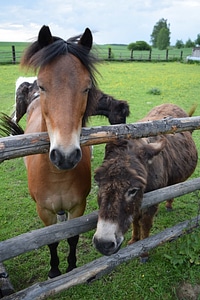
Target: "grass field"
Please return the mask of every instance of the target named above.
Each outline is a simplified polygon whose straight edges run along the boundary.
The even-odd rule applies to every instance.
[[[181,296],[181,286],[187,283],[193,286],[200,284],[199,263],[198,259],[200,248],[199,240],[200,232],[198,229],[195,233],[159,247],[151,251],[149,263],[141,264],[138,259],[133,260],[116,268],[112,273],[93,283],[77,286],[47,299],[72,300],[88,299],[93,300],[115,299],[130,300],[164,300],[189,299]],[[199,82],[200,65],[196,64],[172,63],[131,63],[107,62],[98,67],[101,74],[98,78],[99,86],[104,92],[112,95],[118,99],[127,100],[130,106],[131,114],[126,122],[131,123],[140,119],[153,107],[162,103],[170,102],[179,105],[188,112],[194,103],[199,104],[200,87]],[[4,240],[43,226],[35,210],[35,205],[28,193],[25,169],[22,158],[3,162],[0,169],[0,240]],[[49,267],[49,254],[47,246],[4,262],[16,291],[27,287],[37,282],[46,280]],[[195,216],[199,209],[199,192],[176,198],[172,213],[166,212],[164,203],[161,204],[151,234],[154,234],[177,223]],[[14,102],[15,81],[18,76],[33,75],[24,73],[17,65],[3,65],[0,70],[0,111],[11,113]],[[78,247],[78,265],[80,266],[101,256],[92,246],[93,230],[85,234],[81,235]],[[87,200],[86,214],[98,208],[96,199],[97,187],[93,181],[91,192]],[[92,172],[101,164],[104,154],[104,145],[94,146],[94,159],[92,163]],[[66,267],[66,255],[67,245],[66,241],[62,241],[59,246],[60,264],[63,273]],[[92,126],[109,124],[105,118],[92,117],[88,125]],[[198,149],[200,149],[199,131],[195,131],[193,135]],[[191,178],[200,177],[200,162],[197,167]],[[129,239],[131,232],[127,232],[123,247]],[[200,106],[198,105],[194,115],[200,116]],[[154,89],[159,90],[158,94],[151,93]],[[196,261],[192,262],[192,257],[197,257]],[[25,118],[21,123],[25,126]]]

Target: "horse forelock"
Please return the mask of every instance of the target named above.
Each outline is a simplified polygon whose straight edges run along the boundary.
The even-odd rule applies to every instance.
[[[95,76],[98,72],[95,66],[96,63],[99,62],[98,58],[92,53],[88,51],[88,48],[78,44],[79,38],[82,36],[75,36],[77,37],[71,38],[66,41],[58,37],[53,37],[53,43],[52,43],[45,47],[41,48],[38,41],[35,42],[28,47],[23,57],[22,58],[21,63],[22,67],[32,68],[36,71],[39,68],[43,67],[47,65],[60,56],[71,54],[78,58],[87,70],[89,74],[92,81],[92,88],[89,93],[87,105],[85,113],[82,123],[84,127],[89,116],[91,116],[95,109],[96,105],[96,92],[97,84]]]
[[[41,48],[39,43],[40,42],[36,41],[29,46],[25,52],[21,60],[21,65],[25,67],[30,68],[36,69],[47,65],[56,58],[62,55],[67,55],[68,53],[72,54],[78,58],[86,68],[90,74],[94,85],[96,82],[94,73],[97,72],[95,67],[95,63],[99,61],[97,57],[89,52],[88,53],[88,48],[78,44],[78,39],[80,36],[77,37],[71,38],[66,41],[61,38],[57,37],[53,37],[53,42],[45,47]]]

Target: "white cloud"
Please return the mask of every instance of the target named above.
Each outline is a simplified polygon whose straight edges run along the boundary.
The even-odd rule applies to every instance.
[[[53,34],[67,39],[67,38],[80,33],[84,31],[85,27],[89,27],[92,30],[97,32],[94,36],[95,43],[129,43],[138,40],[144,40],[149,42],[151,33],[156,22],[162,18],[167,19],[170,24],[171,32],[171,44],[175,43],[177,39],[183,39],[185,42],[189,37],[195,40],[199,31],[199,22],[200,0],[146,0],[142,1],[130,0],[118,0],[117,2],[113,0],[108,1],[104,0],[87,0],[83,1],[77,0],[45,0],[41,1],[37,0],[31,2],[16,0],[1,1],[0,22],[0,41],[27,41],[37,36],[40,27],[44,24],[49,25]]]

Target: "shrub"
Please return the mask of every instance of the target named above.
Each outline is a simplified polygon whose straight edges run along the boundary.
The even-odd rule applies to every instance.
[[[151,88],[148,92],[148,94],[159,95],[161,94],[161,92],[159,88],[153,87],[155,88]]]
[[[174,247],[173,255],[164,254],[164,255],[170,262],[175,268],[181,265],[186,264],[189,266],[194,264],[195,265],[200,265],[200,256],[199,252],[200,246],[200,241],[199,237],[200,231],[199,229],[197,229],[192,232],[193,233],[187,234],[175,242]]]
[[[127,50],[151,50],[151,47],[147,42],[143,41],[136,41],[136,43],[130,43],[127,48],[129,49]]]

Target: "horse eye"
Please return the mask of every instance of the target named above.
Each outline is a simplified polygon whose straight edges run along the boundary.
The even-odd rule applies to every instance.
[[[43,86],[39,85],[39,88],[41,92],[44,92],[45,90]]]
[[[129,189],[127,193],[129,197],[132,196],[130,197],[134,197],[137,193],[139,189],[140,188],[135,187],[131,189]]]
[[[85,94],[89,93],[89,92],[91,88],[86,88],[83,92],[83,93],[87,93]]]

